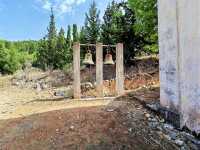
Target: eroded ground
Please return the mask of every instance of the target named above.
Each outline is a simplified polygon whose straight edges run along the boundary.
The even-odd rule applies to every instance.
[[[164,137],[161,138],[157,131],[153,131],[148,125],[148,121],[144,114],[148,112],[139,102],[122,98],[115,101],[106,106],[93,107],[69,109],[54,111],[19,118],[0,121],[0,145],[2,150],[28,150],[44,150],[59,149],[74,150],[78,149],[83,150],[114,150],[118,149],[133,150],[145,150],[158,149],[158,150],[165,149],[170,150],[179,149],[176,145],[170,142]]]
[[[159,88],[155,85],[159,86],[158,71],[158,63],[151,60],[146,59],[138,64],[126,69],[125,82],[125,89],[132,92],[116,99],[88,101],[75,101],[67,99],[51,100],[55,98],[51,91],[54,87],[38,91],[38,89],[28,88],[39,81],[32,78],[26,81],[20,79],[16,81],[21,83],[13,86],[11,82],[12,76],[0,77],[0,150],[180,150],[196,150],[200,149],[200,142],[193,136],[175,129],[166,123],[164,119],[157,114],[153,113],[144,106],[144,102],[150,103],[154,101],[159,101]],[[57,73],[39,83],[48,83],[56,87],[70,84],[71,80],[67,77],[61,76],[56,76],[61,74]],[[115,83],[112,79],[115,74],[109,68],[105,74],[105,85],[108,95],[114,89]],[[81,94],[90,95],[95,93],[91,90]],[[82,77],[88,74],[84,69]],[[38,78],[37,71],[34,77]],[[95,76],[93,72],[93,77]]]

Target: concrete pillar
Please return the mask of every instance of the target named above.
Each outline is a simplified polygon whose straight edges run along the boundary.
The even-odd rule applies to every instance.
[[[160,57],[160,73],[161,91],[161,95],[160,99],[163,106],[180,114],[180,123],[181,127],[186,126],[191,130],[200,133],[200,60],[200,5],[200,0],[165,0],[159,0],[158,3],[159,25],[159,35]]]
[[[97,85],[96,88],[98,96],[99,97],[104,97],[103,88],[103,48],[102,43],[97,43],[96,48],[96,81]]]
[[[121,95],[124,94],[124,65],[123,54],[124,56],[123,51],[123,45],[122,43],[118,43],[116,47],[116,87],[117,95]]]
[[[80,79],[80,43],[77,42],[73,44],[73,71],[74,75],[73,78],[74,76],[73,86],[74,90],[74,94],[73,94],[75,99],[79,99],[81,98],[81,94]]]
[[[158,7],[159,29],[159,49],[160,55],[159,53],[160,61],[160,97],[161,97],[160,101],[162,106],[172,109],[174,111],[178,112],[179,110],[179,91],[179,52],[178,29],[177,16],[178,18],[176,0],[158,0]]]

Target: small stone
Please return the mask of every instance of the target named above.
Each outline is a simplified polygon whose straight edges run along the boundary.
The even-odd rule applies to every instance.
[[[155,118],[148,118],[148,121],[153,122],[157,122],[157,119]]]
[[[164,138],[163,133],[164,132],[158,131],[157,132],[157,133],[160,137],[162,140]]]
[[[177,134],[175,132],[171,132],[169,136],[173,139],[171,140],[175,140],[177,138]]]
[[[134,130],[131,128],[129,128],[128,131],[131,132]]]
[[[157,104],[146,104],[147,107],[154,111],[158,111],[159,109],[159,105]]]
[[[164,128],[166,128],[172,130],[175,128],[171,125],[169,124],[164,124]]]
[[[169,135],[163,134],[163,137],[167,139],[167,140],[171,140],[171,137]]]
[[[148,122],[149,127],[154,128],[152,129],[156,129],[158,125],[158,122]]]
[[[166,121],[164,119],[160,119],[159,121],[160,123],[164,123]]]
[[[69,127],[71,128],[69,129],[74,130],[74,126],[73,125]]]
[[[105,110],[108,112],[113,112],[114,110],[115,109],[110,109],[112,108]]]
[[[157,129],[160,131],[164,130],[161,128],[163,127],[158,126],[157,125]]]
[[[150,118],[152,116],[150,114],[146,113],[145,116],[146,118]]]
[[[56,132],[59,132],[59,129],[56,129]]]
[[[175,142],[175,144],[179,145],[177,146],[181,146],[185,143],[181,140],[179,139],[177,139],[173,142]]]

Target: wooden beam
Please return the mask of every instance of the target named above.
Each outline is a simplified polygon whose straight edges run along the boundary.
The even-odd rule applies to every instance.
[[[122,43],[118,43],[116,49],[116,89],[117,95],[121,95],[124,94],[124,65],[123,54],[124,56],[123,51],[123,45]]]
[[[73,78],[74,76],[73,86],[74,92],[73,94],[75,99],[79,99],[81,98],[81,94],[80,79],[80,43],[77,42],[73,44],[73,70],[74,74]]]
[[[97,43],[96,48],[96,81],[97,85],[96,88],[98,96],[99,97],[104,97],[103,88],[103,48],[102,43]]]

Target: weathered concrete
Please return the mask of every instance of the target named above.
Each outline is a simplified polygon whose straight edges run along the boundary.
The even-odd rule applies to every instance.
[[[116,87],[117,95],[121,95],[124,94],[124,66],[123,53],[124,55],[123,50],[123,45],[122,43],[118,43],[116,49]]]
[[[79,99],[81,98],[81,94],[80,79],[80,43],[76,42],[75,44],[74,42],[73,49],[73,64],[74,80],[73,84],[74,90],[74,98]]]
[[[169,109],[179,113],[181,116],[181,127],[186,126],[193,131],[200,133],[200,60],[200,21],[200,0],[160,0],[158,2],[159,26],[159,34],[160,56],[160,70],[161,92],[161,105]]]
[[[96,81],[97,85],[96,87],[97,93],[99,97],[104,97],[103,88],[103,50],[102,43],[97,43],[96,48]]]

